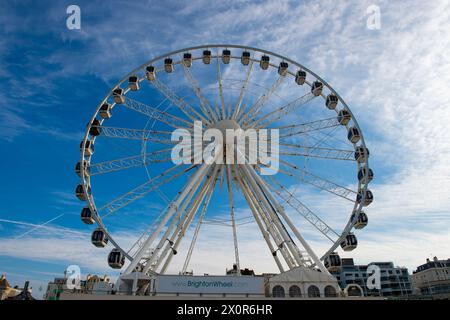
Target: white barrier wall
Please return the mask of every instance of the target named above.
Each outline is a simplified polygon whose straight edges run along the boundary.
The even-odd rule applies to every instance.
[[[165,275],[155,276],[154,289],[156,293],[161,294],[239,294],[260,295],[264,294],[264,277],[246,276],[189,276]]]

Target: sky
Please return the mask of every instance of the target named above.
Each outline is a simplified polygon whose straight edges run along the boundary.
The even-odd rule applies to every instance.
[[[101,100],[116,83],[133,69],[154,57],[174,50],[197,45],[222,43],[247,45],[273,51],[297,61],[322,77],[343,97],[357,119],[370,152],[370,164],[376,175],[370,186],[376,200],[366,209],[370,225],[357,233],[359,244],[357,249],[349,253],[340,252],[342,257],[353,257],[357,263],[391,261],[412,271],[430,257],[450,258],[450,139],[446,136],[450,116],[450,96],[448,92],[450,80],[450,4],[446,1],[229,1],[193,1],[79,1],[75,3],[63,1],[5,1],[0,12],[0,140],[2,173],[0,219],[0,273],[6,273],[9,282],[20,286],[29,279],[37,296],[42,295],[48,281],[62,274],[68,265],[79,264],[83,274],[89,273],[119,275],[107,266],[106,257],[111,247],[98,249],[89,244],[92,228],[80,223],[79,214],[83,205],[73,194],[79,179],[73,171],[79,156],[79,145],[87,124]],[[192,267],[196,273],[222,274],[233,263],[231,228],[209,224],[204,227],[194,254]],[[129,246],[145,227],[165,206],[159,195],[152,195],[107,221],[116,239]],[[259,273],[277,270],[254,222],[238,226],[242,264],[253,268]],[[282,180],[299,193],[312,209],[338,227],[345,224],[349,211],[342,215],[344,204],[341,200],[290,180]],[[96,201],[103,204],[147,179],[147,171],[134,169],[124,175],[102,177],[92,186]],[[139,141],[99,140],[94,159],[100,161],[140,152]],[[335,167],[311,162],[309,166],[324,177],[339,179],[341,184],[350,185],[354,178],[347,175],[349,169],[338,163]],[[324,252],[328,245],[298,215],[295,221],[317,252]],[[131,112],[124,112],[112,118],[111,125],[144,128],[149,123]],[[81,10],[81,30],[69,30],[66,26],[67,6],[77,4]],[[226,194],[217,192],[212,217],[225,217],[228,213]],[[368,8],[373,5],[380,7],[380,29],[367,28]],[[231,64],[222,71],[231,89],[233,77],[243,78],[242,70]],[[279,93],[266,107],[278,105],[293,94],[284,82]],[[164,75],[162,79],[189,99],[180,78]],[[246,220],[250,213],[242,199],[237,199],[237,217]],[[147,94],[138,97],[154,104],[161,99],[146,83]],[[215,82],[201,72],[208,72],[205,66],[199,66],[198,76],[213,87]],[[183,185],[180,181],[163,190],[169,198]],[[184,260],[181,254],[174,260],[172,272],[177,273]],[[313,103],[306,110],[312,119],[319,116]],[[266,73],[257,79],[266,86],[273,81]],[[254,83],[255,95],[249,94],[249,101],[262,89]],[[184,242],[179,251],[187,250],[188,243]],[[150,174],[163,170],[157,165]],[[43,227],[36,226],[51,221]]]

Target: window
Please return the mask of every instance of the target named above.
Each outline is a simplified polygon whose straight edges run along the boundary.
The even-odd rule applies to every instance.
[[[308,297],[313,298],[320,297],[320,292],[318,287],[314,285],[311,285],[308,289]]]
[[[300,288],[296,285],[292,285],[289,289],[289,296],[292,297],[301,297],[301,292]]]
[[[349,286],[347,290],[348,296],[362,296],[362,293],[359,287],[354,285],[353,286]]]
[[[277,285],[273,287],[272,292],[272,296],[275,297],[285,297],[285,292],[283,287],[279,285]]]
[[[335,297],[337,296],[336,289],[332,286],[328,285],[330,286],[326,286],[324,291],[325,297]]]

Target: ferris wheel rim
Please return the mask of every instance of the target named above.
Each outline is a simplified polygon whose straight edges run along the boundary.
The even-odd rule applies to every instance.
[[[193,46],[172,51],[158,56],[147,61],[131,71],[120,80],[110,89],[105,97],[99,104],[96,110],[91,118],[87,127],[82,141],[81,156],[81,161],[86,161],[90,162],[92,155],[86,157],[85,150],[85,145],[88,140],[94,144],[96,137],[89,139],[92,122],[96,119],[102,105],[107,102],[115,88],[119,88],[128,78],[142,70],[148,65],[166,58],[180,53],[203,49],[220,48],[230,48],[247,50],[268,55],[286,61],[308,73],[323,84],[329,91],[337,96],[344,109],[349,112],[353,126],[359,130],[361,138],[358,145],[367,150],[363,132],[360,127],[356,118],[346,102],[330,84],[310,69],[292,59],[271,51],[250,46],[231,44],[207,44],[205,45]],[[84,170],[81,170],[81,180],[84,192],[88,195],[86,201],[89,208],[94,214],[94,219],[100,228],[104,231],[112,245],[123,253],[128,260],[132,261],[133,257],[116,242],[99,215],[92,195],[89,195],[87,191],[90,186],[90,177],[85,175]],[[323,260],[338,247],[341,241],[350,233],[353,228],[353,224],[350,218],[339,237],[320,259]],[[362,191],[363,197],[359,204],[355,201],[353,212],[360,213],[363,207],[364,198],[369,184],[358,181],[358,192]],[[357,163],[358,169],[362,167],[369,168],[369,161],[367,155],[362,163]],[[124,96],[131,90],[128,87],[124,89]],[[111,108],[115,107],[116,103],[112,102]],[[356,149],[356,143],[353,144]],[[139,81],[143,81],[142,77]],[[231,57],[235,59],[238,57]]]

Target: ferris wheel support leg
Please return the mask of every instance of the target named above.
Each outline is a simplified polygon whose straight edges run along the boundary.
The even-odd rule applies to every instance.
[[[208,179],[205,183],[203,187],[189,209],[188,214],[186,214],[186,219],[179,225],[182,226],[177,229],[172,236],[171,240],[174,241],[173,249],[177,250],[187,230],[191,224],[194,218],[197,213],[200,206],[205,199],[205,197],[209,198],[212,194],[214,182],[216,178],[217,174],[217,168],[215,168],[211,179]],[[171,250],[163,266],[160,271],[161,275],[165,273],[174,255],[174,251]],[[207,203],[205,202],[202,213],[206,211],[207,207]],[[165,257],[167,253],[162,255],[162,257]],[[209,203],[209,200],[206,201]]]
[[[237,275],[240,275],[240,270],[239,251],[238,246],[237,233],[235,219],[235,211],[233,195],[232,178],[231,168],[231,164],[226,164],[226,171],[227,181],[229,200],[230,211],[232,228],[233,232],[234,249],[235,253],[235,261],[237,273]]]
[[[149,270],[156,271],[162,261],[172,247],[171,243],[172,244],[176,236],[180,225],[184,223],[188,216],[188,212],[187,211],[181,219],[182,212],[185,212],[187,206],[191,201],[194,195],[198,188],[199,184],[197,184],[192,190],[189,194],[187,198],[183,203],[176,215],[172,220],[163,236],[160,239],[160,241],[156,247],[155,251],[153,252],[144,269],[145,273]],[[169,240],[168,235],[174,230],[172,235]],[[159,251],[163,250],[161,254],[159,256]]]
[[[201,213],[198,219],[198,221],[189,247],[181,273],[181,274],[185,274],[185,273],[190,262],[190,261],[192,254],[200,229],[203,219],[205,215],[211,199],[217,180],[218,172],[217,172],[215,177],[209,190]],[[219,168],[218,164],[216,168]]]
[[[165,216],[154,233],[146,241],[143,246],[138,252],[125,271],[125,274],[132,272],[140,262],[144,255],[150,247],[154,241],[156,237],[161,231],[171,217],[174,213],[176,209],[186,196],[190,190],[194,185],[196,181],[205,175],[208,168],[208,164],[203,164],[193,175],[186,187],[175,201],[175,202],[170,208]]]
[[[260,214],[262,215],[266,209],[269,215],[269,220],[276,228],[281,236],[282,242],[278,244],[282,253],[285,249],[284,243],[288,247],[291,254],[287,254],[285,257],[287,263],[290,269],[294,268],[297,265],[301,265],[301,259],[298,255],[298,252],[294,248],[295,244],[293,244],[292,240],[287,233],[285,228],[282,224],[274,209],[268,201],[264,194],[262,193],[261,189],[248,171],[247,166],[248,165],[242,166],[243,170],[242,171],[247,181],[249,181],[255,195],[255,199],[265,208],[265,210],[261,210]]]
[[[281,207],[279,212],[290,228],[301,243],[317,267],[325,274],[329,274],[329,272],[324,266],[318,257],[311,248],[301,235],[300,233],[287,215]],[[271,192],[267,188],[265,183],[256,173],[252,167],[248,170],[253,171],[252,174],[258,182],[263,189],[265,190],[267,195],[271,201],[276,201]]]
[[[283,244],[286,242],[283,237],[274,223],[270,213],[266,213],[267,209],[263,207],[263,204],[254,196],[254,192],[250,190],[248,194],[254,205],[256,209],[257,215],[258,213],[260,220],[264,221],[267,232],[271,235],[274,240],[275,244],[278,247],[272,251],[272,254],[276,254],[276,251],[279,250],[285,261],[289,269],[291,269],[295,267],[294,259],[287,247]]]
[[[285,241],[283,237],[278,230],[274,225],[270,216],[261,205],[256,198],[252,195],[251,191],[247,194],[253,203],[256,210],[256,214],[257,214],[260,220],[264,222],[267,232],[271,235],[274,240],[277,249],[273,249],[272,254],[275,254],[275,257],[279,257],[276,255],[276,251],[279,250],[285,261],[289,269],[295,267],[294,259],[288,249],[283,245]]]
[[[285,226],[279,217],[278,213],[283,214],[280,210],[281,206],[277,205],[277,201],[275,203],[273,197],[268,197],[271,195],[267,193],[267,190],[263,189],[260,180],[259,182],[259,177],[251,166],[246,166],[244,169],[249,177],[250,181],[254,181],[255,186],[260,198],[264,201],[269,208],[272,214],[274,223],[277,225],[280,231],[287,246],[293,255],[297,265],[305,265],[304,258],[300,252],[300,251],[287,231]]]
[[[258,215],[257,208],[256,210],[256,205],[250,197],[248,188],[243,183],[239,177],[238,181],[240,185],[243,192],[243,194],[247,202],[248,203],[257,224],[270,251],[270,252],[274,259],[281,273],[284,272],[284,269],[279,258],[278,257],[271,241],[269,237],[269,231],[265,230],[265,229],[260,217]]]
[[[177,224],[177,223],[181,223],[180,218],[182,214],[186,209],[188,205],[191,201],[198,189],[205,176],[207,171],[206,170],[205,174],[197,179],[194,179],[194,183],[192,187],[188,192],[187,196],[180,206],[176,208],[177,213],[172,219],[169,225],[160,240],[150,258],[146,263],[144,268],[144,272],[148,272],[149,270],[156,271],[156,268],[159,264],[163,256],[158,256],[160,252],[166,244],[167,251],[170,247],[170,243],[166,243],[168,239],[169,234],[173,231]],[[187,217],[187,213],[183,217],[182,221]],[[155,267],[151,267],[153,263],[155,263]]]
[[[187,211],[183,218],[180,222],[177,227],[173,232],[170,238],[170,242],[174,244],[171,247],[170,243],[164,243],[165,247],[162,253],[158,258],[153,269],[156,271],[159,267],[165,258],[165,262],[162,267],[160,273],[164,273],[166,269],[169,265],[174,254],[174,250],[177,250],[179,244],[181,240],[184,236],[185,228],[187,228],[195,215],[201,202],[206,194],[206,187],[197,194],[197,197],[193,201],[190,207]]]

